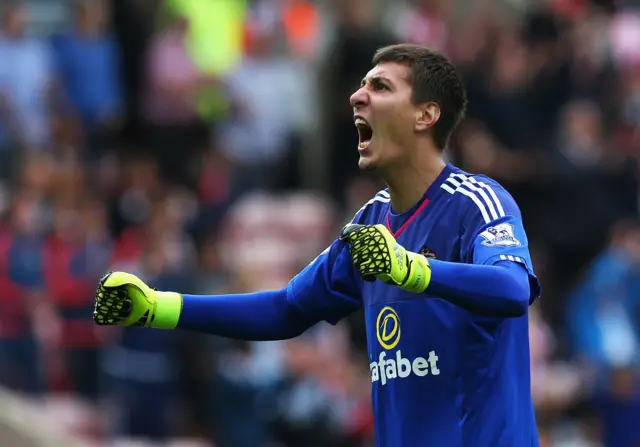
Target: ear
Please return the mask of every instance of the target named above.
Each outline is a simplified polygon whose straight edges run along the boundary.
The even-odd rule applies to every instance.
[[[433,127],[440,117],[441,113],[440,107],[437,103],[433,102],[429,102],[420,105],[417,109],[416,113],[415,130],[418,131],[423,131]]]

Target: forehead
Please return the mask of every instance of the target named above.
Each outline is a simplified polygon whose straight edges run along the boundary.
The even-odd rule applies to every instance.
[[[409,85],[410,73],[410,68],[406,65],[394,62],[383,62],[374,67],[366,74],[365,79],[369,79],[379,77],[385,78],[396,84],[404,84]]]

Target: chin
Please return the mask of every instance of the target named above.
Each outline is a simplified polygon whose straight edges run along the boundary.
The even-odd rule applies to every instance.
[[[384,161],[385,157],[381,157],[384,152],[380,146],[377,141],[370,141],[369,145],[363,149],[359,149],[359,157],[358,166],[360,170],[365,171],[372,171],[379,170],[383,161]]]
[[[375,161],[371,156],[361,155],[358,162],[358,166],[360,170],[365,171],[372,171],[376,169],[376,165]]]

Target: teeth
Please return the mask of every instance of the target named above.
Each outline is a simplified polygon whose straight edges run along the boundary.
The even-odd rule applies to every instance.
[[[371,130],[371,127],[367,121],[361,118],[356,118],[355,121],[355,126],[359,128],[365,128]],[[367,148],[371,141],[371,139],[369,139],[365,141],[361,141],[359,144],[359,149],[361,150]]]

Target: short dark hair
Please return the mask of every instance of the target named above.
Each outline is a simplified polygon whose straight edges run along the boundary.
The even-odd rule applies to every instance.
[[[452,134],[465,115],[467,104],[467,96],[464,84],[460,76],[451,62],[444,56],[423,46],[403,43],[384,47],[377,50],[372,61],[373,65],[388,62],[394,62],[408,66],[411,71],[409,82],[412,88],[413,94],[412,100],[416,104],[427,102],[435,102],[440,106],[441,114],[439,119],[433,128],[434,141],[437,147],[442,150],[446,147]]]

